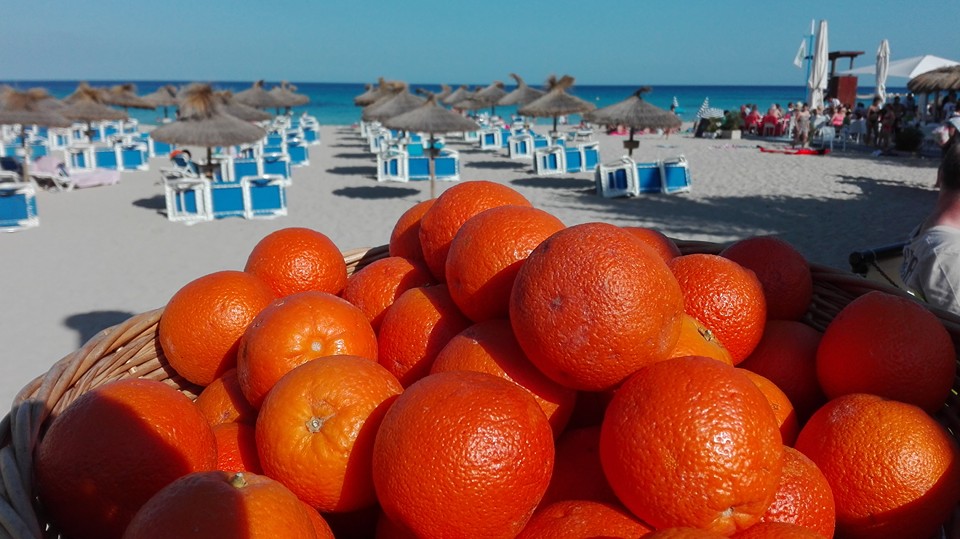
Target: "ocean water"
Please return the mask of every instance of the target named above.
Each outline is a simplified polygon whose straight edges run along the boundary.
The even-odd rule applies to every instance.
[[[645,94],[644,100],[667,110],[676,97],[680,117],[686,121],[692,120],[705,99],[709,99],[710,106],[726,110],[737,110],[742,104],[757,104],[762,112],[776,102],[785,108],[789,102],[804,101],[807,89],[801,84],[794,86],[750,86],[674,85],[652,86],[652,92]],[[310,102],[307,106],[294,108],[295,112],[306,112],[316,117],[320,123],[328,125],[349,125],[359,121],[361,109],[353,104],[353,98],[365,91],[365,83],[295,83],[298,92],[310,96]],[[630,96],[637,88],[633,86],[576,85],[568,92],[592,103],[599,108],[616,103]],[[75,90],[80,81],[9,81],[5,83],[21,90],[36,87],[46,88],[54,97],[64,98]],[[167,84],[184,85],[187,81],[134,81],[137,93],[144,96]],[[142,123],[153,124],[163,115],[163,109],[151,110],[130,109],[129,114]],[[211,82],[216,89],[237,92],[250,88],[251,82]],[[94,87],[107,87],[129,81],[92,81],[86,81]],[[440,92],[439,84],[412,84],[411,89],[422,88],[434,92]],[[517,107],[496,107],[496,114],[507,118]],[[871,95],[875,87],[861,85],[856,92],[860,95]],[[906,88],[889,87],[888,93],[906,93]],[[579,118],[575,114],[569,118],[569,122],[578,122]],[[539,119],[537,123],[548,124],[552,119]],[[277,83],[267,82],[267,88],[273,87]],[[450,83],[455,89],[461,83]],[[468,84],[471,88],[484,85]],[[513,87],[507,85],[506,90],[510,91]]]

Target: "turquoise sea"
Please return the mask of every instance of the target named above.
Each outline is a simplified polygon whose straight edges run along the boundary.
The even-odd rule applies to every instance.
[[[757,104],[762,112],[775,102],[786,108],[787,103],[805,100],[806,91],[802,83],[795,86],[748,86],[674,85],[652,86],[652,91],[643,97],[651,103],[665,109],[676,99],[679,105],[681,119],[692,120],[705,98],[709,98],[710,106],[726,110],[736,110],[743,104]],[[317,117],[323,125],[348,125],[360,121],[360,108],[353,105],[353,98],[365,91],[365,83],[294,83],[300,92],[311,97],[309,106],[295,108],[297,112],[305,111]],[[637,88],[633,86],[576,85],[568,92],[602,107],[613,104],[630,96]],[[75,90],[80,81],[7,81],[16,89],[44,87],[55,97],[64,98]],[[167,84],[184,85],[187,81],[134,81],[138,95],[146,95]],[[164,114],[162,108],[156,111],[131,109],[130,114],[142,123],[152,124]],[[238,92],[250,88],[251,82],[211,82],[216,89]],[[92,80],[86,82],[96,87],[107,87],[130,81],[104,81]],[[421,88],[439,93],[440,84],[424,84],[410,83],[411,89]],[[497,107],[496,114],[505,117],[515,111],[515,107]],[[870,95],[875,89],[871,86],[858,86],[858,95]],[[889,87],[889,93],[906,93],[906,88]],[[450,83],[453,88],[466,84],[472,88],[484,84]],[[279,83],[268,81],[265,86],[269,88]],[[574,115],[569,121],[578,122],[578,118]],[[550,119],[542,119],[541,123],[549,123]]]

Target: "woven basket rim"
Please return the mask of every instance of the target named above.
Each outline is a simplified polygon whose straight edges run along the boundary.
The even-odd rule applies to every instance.
[[[111,380],[123,377],[140,377],[160,380],[194,397],[200,390],[180,378],[166,365],[155,339],[156,328],[164,308],[158,308],[140,314],[98,333],[77,350],[56,362],[47,372],[33,380],[19,391],[9,412],[0,423],[0,538],[5,531],[14,538],[44,538],[45,525],[36,503],[33,481],[33,458],[45,423],[86,390]],[[804,322],[821,331],[852,298],[877,290],[916,300],[911,294],[886,284],[867,280],[860,276],[827,266],[810,263],[815,285],[815,295]],[[389,256],[387,245],[354,249],[342,252],[351,273],[376,260]],[[718,254],[727,245],[713,242],[674,240],[683,254],[697,253]],[[960,351],[960,317],[938,309],[929,309],[942,321]],[[960,405],[954,393],[945,407],[945,418],[940,418],[955,435],[960,431],[960,420],[957,415]],[[960,381],[955,381],[954,388],[960,387]]]

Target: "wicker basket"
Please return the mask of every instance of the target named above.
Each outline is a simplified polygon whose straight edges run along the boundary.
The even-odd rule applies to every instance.
[[[181,378],[169,367],[158,346],[156,332],[162,308],[137,315],[122,323],[102,331],[78,350],[58,361],[48,372],[29,383],[16,397],[10,412],[0,424],[0,538],[11,537],[16,539],[58,537],[47,529],[48,522],[36,502],[33,481],[33,455],[46,423],[84,392],[113,380],[138,377],[162,381],[194,398],[199,389]],[[876,289],[906,297],[904,292],[882,284],[869,281],[853,274],[813,264],[814,298],[804,322],[821,331],[845,305],[860,295]],[[350,273],[388,255],[386,245],[371,249],[360,249],[343,253]],[[954,380],[954,389],[938,418],[956,437],[960,431],[958,392],[960,381]],[[960,350],[960,318],[940,310],[933,310],[943,323]],[[702,242],[677,242],[683,253],[718,253],[724,245]],[[946,537],[958,537],[960,526],[950,526],[944,530]]]

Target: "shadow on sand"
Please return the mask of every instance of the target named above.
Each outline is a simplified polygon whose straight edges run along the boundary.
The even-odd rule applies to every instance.
[[[656,223],[667,223],[657,227],[671,236],[694,238],[708,236],[728,237],[734,239],[760,234],[775,235],[789,242],[808,255],[810,261],[848,270],[848,257],[851,252],[902,241],[914,226],[926,216],[936,201],[937,191],[872,177],[835,175],[836,183],[846,187],[848,198],[831,198],[751,195],[693,199],[682,194],[645,194],[632,198],[604,198],[597,195],[592,183],[586,180],[559,178],[524,178],[511,181],[517,185],[551,188],[570,188],[558,201],[557,207],[585,210],[596,221],[636,222],[636,226],[652,226]],[[824,231],[824,222],[833,225]]]
[[[78,332],[78,347],[83,345],[102,330],[125,321],[136,314],[131,312],[107,310],[109,311],[94,311],[76,314],[67,317],[64,321],[65,326]]]
[[[528,163],[520,161],[477,161],[475,162],[466,163],[462,166],[466,168],[490,169],[497,170],[512,170],[529,169],[530,165]]]
[[[376,166],[342,166],[338,167],[333,167],[324,171],[331,174],[351,176],[355,176],[376,177],[377,173],[377,169]]]
[[[132,205],[136,207],[155,211],[157,214],[164,215],[166,214],[166,199],[164,195],[156,195],[152,197],[137,199],[132,202]]]
[[[379,199],[402,198],[414,195],[420,194],[420,190],[404,187],[395,187],[379,185],[380,186],[369,186],[347,187],[337,189],[333,191],[333,195],[357,199]]]

